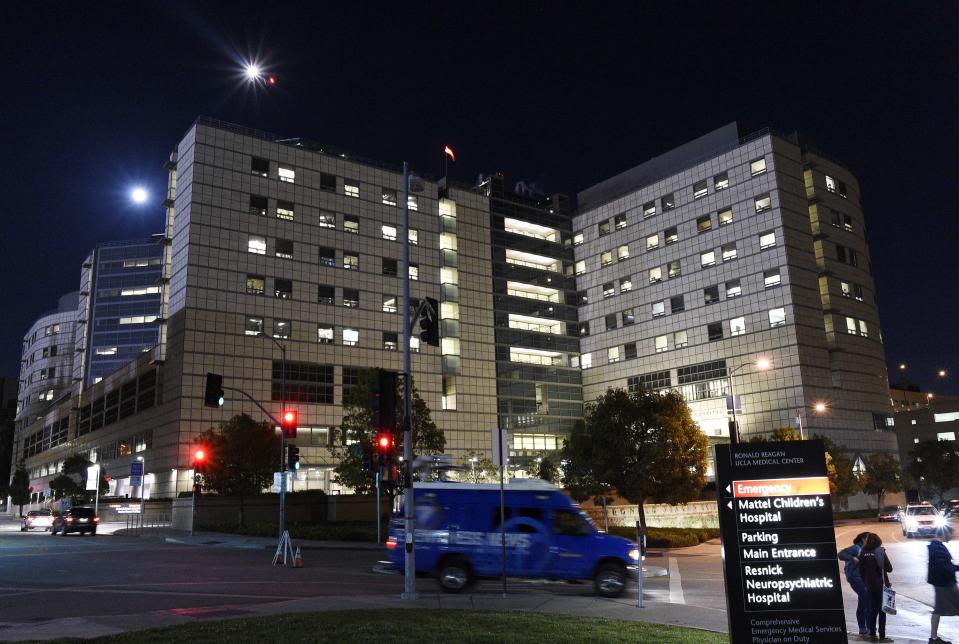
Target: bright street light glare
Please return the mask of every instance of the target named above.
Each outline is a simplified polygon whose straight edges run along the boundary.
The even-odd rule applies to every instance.
[[[821,413],[825,412],[826,408],[826,404],[822,402],[817,402],[814,407],[814,408],[817,413]]]
[[[147,191],[141,187],[137,187],[131,190],[130,196],[133,202],[139,204],[145,203],[147,201],[148,195]]]
[[[758,369],[763,370],[767,369],[771,367],[771,361],[766,358],[759,358],[755,363],[755,365]]]
[[[245,71],[247,78],[251,81],[257,80],[260,76],[260,69],[256,65],[251,63],[246,66]]]

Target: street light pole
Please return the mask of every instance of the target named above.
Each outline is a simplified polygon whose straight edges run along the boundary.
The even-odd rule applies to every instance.
[[[145,460],[143,456],[138,456],[137,461],[141,462],[142,466],[140,486],[140,515],[141,527],[143,522],[145,506],[144,505],[144,495],[146,479]],[[98,488],[99,486],[99,479],[98,481]]]
[[[412,472],[411,468],[413,457],[411,417],[412,408],[411,391],[411,353],[410,349],[411,331],[409,269],[410,250],[409,237],[409,199],[410,177],[408,163],[404,161],[403,166],[403,231],[402,235],[403,255],[403,307],[404,345],[403,367],[404,379],[403,449],[404,493],[405,497],[404,508],[405,555],[404,574],[404,589],[400,599],[414,600],[418,597],[415,586],[415,543],[413,503],[414,502]]]
[[[735,373],[744,368],[751,365],[756,367],[761,370],[765,370],[771,367],[771,363],[769,359],[765,358],[759,358],[754,362],[750,362],[744,363],[728,371],[728,377],[732,407],[732,420],[733,426],[730,432],[730,443],[734,445],[741,442],[741,437],[736,416],[736,400],[734,390],[733,377]]]
[[[279,538],[282,538],[285,528],[285,498],[287,486],[286,485],[287,474],[285,468],[285,434],[281,425],[280,458],[280,465],[279,469],[280,475],[279,509]],[[286,348],[285,344],[279,342],[273,337],[261,331],[259,335],[269,339],[281,350],[281,410],[280,417],[282,418],[286,408],[286,374],[287,370],[286,355]]]

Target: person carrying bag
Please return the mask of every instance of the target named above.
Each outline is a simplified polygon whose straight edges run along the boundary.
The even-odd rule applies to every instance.
[[[869,635],[864,637],[867,641],[878,642],[894,642],[885,636],[886,624],[885,598],[887,589],[893,593],[890,597],[891,607],[894,612],[894,595],[888,575],[893,569],[885,549],[881,547],[882,541],[876,534],[870,533],[866,539],[860,557],[860,571],[869,596],[869,604],[867,614],[867,624],[869,631]]]

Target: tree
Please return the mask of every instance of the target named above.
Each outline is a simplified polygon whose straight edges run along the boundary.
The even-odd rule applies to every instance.
[[[875,494],[877,499],[877,508],[881,509],[886,492],[898,492],[902,490],[902,481],[900,464],[897,458],[891,453],[883,452],[868,455],[865,460],[866,476],[863,488],[866,493]]]
[[[66,474],[62,472],[49,481],[49,485],[53,499],[57,500],[67,497],[71,497],[83,491],[74,479]]]
[[[9,491],[12,504],[19,506],[19,514],[23,514],[23,505],[30,502],[32,489],[29,484],[30,480],[23,461],[21,460],[16,469],[9,485]]]
[[[586,408],[585,421],[577,424],[564,444],[562,452],[564,481],[574,498],[581,500],[615,490],[624,498],[637,504],[642,528],[646,526],[644,503],[651,498],[667,503],[685,503],[697,498],[704,486],[709,442],[692,419],[684,398],[674,390],[664,395],[644,390],[629,393],[621,389],[611,389]]]
[[[860,492],[863,488],[864,480],[854,470],[855,461],[846,447],[841,445],[822,435],[817,435],[813,438],[823,441],[826,454],[826,468],[830,486],[830,492],[834,505],[839,506],[844,505],[847,498]]]
[[[959,452],[952,441],[923,441],[916,445],[910,454],[911,460],[906,470],[922,495],[926,497],[936,497],[941,504],[947,491],[959,486]]]
[[[346,436],[372,449],[375,439],[369,395],[375,371],[371,369],[365,382],[352,386],[344,397],[343,408],[344,413],[340,430]],[[431,419],[430,410],[419,394],[411,380],[412,408],[411,424],[414,455],[443,453],[446,443],[444,434]],[[330,447],[331,455],[340,462],[334,469],[334,480],[337,484],[349,487],[361,494],[371,494],[375,492],[375,468],[366,469],[361,456],[352,450],[340,447]],[[402,419],[403,415],[403,387],[399,384],[396,398],[398,426],[393,447],[392,461],[397,464],[403,453]]]
[[[224,496],[239,496],[239,526],[245,525],[245,511],[244,500],[246,496],[259,494],[273,482],[273,472],[277,469],[280,439],[274,428],[268,422],[258,422],[246,414],[239,414],[220,424],[218,429],[209,429],[194,439],[194,444],[204,449],[208,455],[204,476],[205,486]]]
[[[749,441],[750,443],[765,442],[785,442],[801,440],[799,433],[795,429],[790,426],[786,426],[775,429],[769,437],[759,434],[752,437]]]
[[[538,457],[536,474],[537,478],[553,483],[555,483],[559,474],[557,466],[551,458],[546,454],[544,453]]]
[[[470,450],[465,456],[461,458],[458,464],[463,468],[460,479],[475,483],[499,483],[500,469],[493,461],[482,452],[478,453]]]

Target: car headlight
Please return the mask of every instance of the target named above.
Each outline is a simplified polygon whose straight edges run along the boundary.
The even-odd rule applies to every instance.
[[[946,517],[942,516],[938,516],[934,518],[934,526],[937,528],[942,528],[948,525],[948,521]]]
[[[915,530],[918,526],[918,524],[916,520],[911,518],[907,518],[905,522],[906,528],[909,530]]]
[[[640,556],[639,550],[636,548],[632,548],[634,549],[629,550],[628,555],[630,559],[635,561],[639,560]]]

